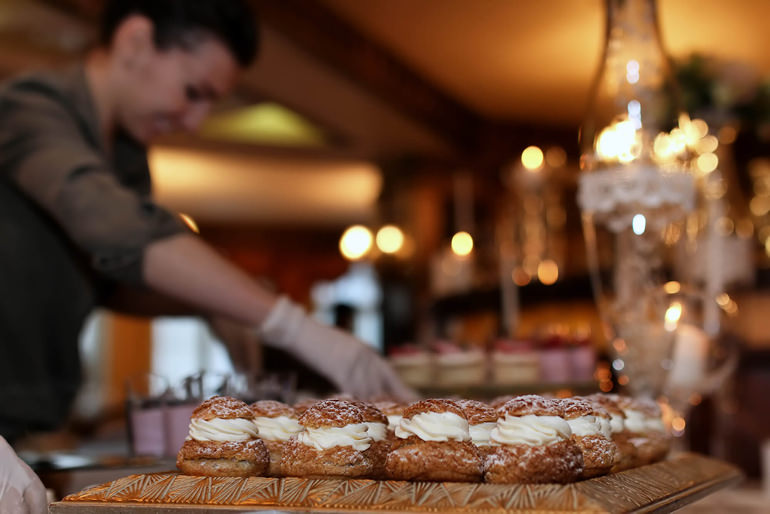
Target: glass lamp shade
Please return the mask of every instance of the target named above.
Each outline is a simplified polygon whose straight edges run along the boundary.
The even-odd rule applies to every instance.
[[[686,167],[689,118],[680,114],[672,71],[661,43],[654,0],[606,0],[607,26],[604,54],[593,87],[588,111],[581,129],[581,171],[578,192],[590,271],[600,313],[608,328],[613,349],[622,348],[624,362],[619,381],[634,394],[656,396],[663,391],[666,378],[665,362],[669,362],[676,338],[665,328],[665,309],[661,300],[674,247],[683,233],[683,224],[694,203],[694,180]]]

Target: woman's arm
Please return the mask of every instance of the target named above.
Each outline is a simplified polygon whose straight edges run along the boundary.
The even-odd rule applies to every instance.
[[[274,294],[266,290],[244,272],[230,263],[197,236],[190,234],[181,234],[152,242],[145,249],[142,266],[144,282],[151,289],[199,309],[209,315],[221,315],[249,326],[259,327],[271,310],[277,298]]]
[[[416,394],[405,386],[384,360],[365,344],[345,332],[320,324],[305,314],[304,310],[284,297],[279,298],[261,287],[245,273],[232,265],[196,236],[183,234],[152,242],[145,250],[143,264],[143,278],[148,286],[160,292],[192,304],[213,315],[221,315],[252,327],[265,343],[290,352],[328,378],[341,390],[355,394],[364,399],[378,395],[389,394],[407,401],[416,398]]]

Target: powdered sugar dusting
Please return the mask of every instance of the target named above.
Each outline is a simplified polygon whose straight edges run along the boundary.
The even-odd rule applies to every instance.
[[[246,403],[235,398],[224,396],[214,396],[201,403],[192,413],[192,417],[206,420],[210,420],[214,418],[229,419],[241,418],[248,419],[253,419],[254,415]]]
[[[585,397],[585,399],[604,408],[608,413],[625,417],[623,411],[618,404],[618,395],[610,394],[599,393]]]
[[[403,415],[405,419],[411,418],[415,415],[430,412],[442,413],[447,412],[453,413],[466,420],[465,414],[462,409],[455,401],[446,399],[426,399],[411,404],[405,408]]]
[[[469,424],[474,425],[484,423],[497,421],[498,417],[495,409],[480,401],[465,399],[455,401],[461,408],[465,414]]]
[[[562,410],[558,400],[546,398],[538,395],[524,395],[515,397],[497,409],[498,416],[501,418],[507,415],[516,416],[532,415],[545,416],[561,416]]]
[[[288,405],[282,402],[271,400],[262,400],[253,403],[249,406],[255,417],[261,417],[276,418],[282,416],[293,418],[297,417],[295,409]]]
[[[345,400],[324,400],[316,403],[305,411],[299,418],[299,423],[308,428],[333,427],[343,427],[350,424],[360,423],[364,422],[363,412],[360,406],[355,403]]]
[[[610,416],[606,409],[599,405],[584,398],[576,397],[560,399],[559,402],[562,408],[562,414],[565,419],[572,419],[583,416],[591,415],[609,419]]]

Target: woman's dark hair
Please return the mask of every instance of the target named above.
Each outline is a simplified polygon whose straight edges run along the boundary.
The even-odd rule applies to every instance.
[[[156,46],[160,49],[167,49],[171,47],[191,48],[204,36],[214,36],[226,46],[242,67],[248,66],[256,57],[258,44],[258,31],[256,15],[244,0],[108,0],[105,6],[101,30],[101,44],[109,45],[117,28],[126,17],[135,14],[140,14],[151,20],[154,25],[154,38]]]

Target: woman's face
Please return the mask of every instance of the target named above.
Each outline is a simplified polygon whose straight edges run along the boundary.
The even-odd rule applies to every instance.
[[[122,79],[117,86],[117,105],[116,109],[117,123],[137,141],[148,144],[156,137],[174,131],[194,131],[206,117],[214,101],[226,94],[232,88],[239,68],[234,58],[223,43],[213,37],[202,36],[188,48],[175,47],[159,50],[152,43],[140,51],[123,65]]]

